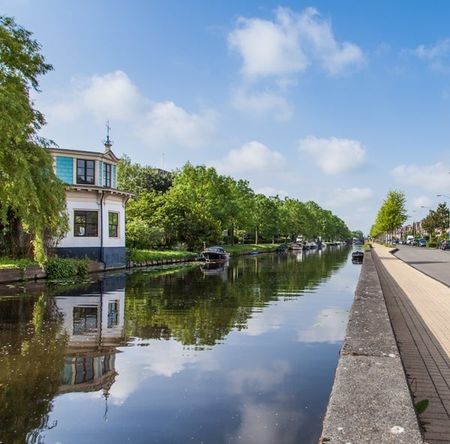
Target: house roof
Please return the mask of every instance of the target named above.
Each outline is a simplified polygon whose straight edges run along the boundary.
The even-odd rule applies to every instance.
[[[52,148],[48,148],[49,151],[56,154],[68,155],[79,156],[81,155],[86,156],[98,157],[107,158],[114,162],[118,162],[119,160],[112,150],[108,150],[105,152],[92,151],[84,150],[79,150],[59,148],[55,148],[51,147]]]
[[[127,198],[134,197],[136,194],[132,193],[113,188],[109,188],[100,186],[93,185],[77,184],[66,184],[66,189],[73,191],[91,191],[106,192],[111,194],[115,194],[127,197]]]

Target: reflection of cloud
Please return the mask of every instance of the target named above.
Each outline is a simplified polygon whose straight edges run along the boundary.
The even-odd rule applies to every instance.
[[[228,437],[227,442],[240,442],[248,444],[266,444],[281,443],[286,444],[297,443],[300,429],[304,421],[304,416],[302,412],[288,407],[284,402],[276,403],[257,403],[253,401],[248,401],[243,403],[241,415],[241,424],[235,435]]]
[[[338,308],[327,308],[320,311],[316,318],[316,322],[311,327],[307,329],[300,330],[298,334],[298,342],[319,342],[334,343],[342,341],[344,339],[346,327],[348,319],[348,312]]]
[[[290,369],[289,363],[285,361],[277,361],[273,363],[272,368],[268,369],[262,368],[244,368],[231,371],[231,379],[232,391],[235,393],[243,393],[247,391],[254,392],[268,391],[273,388],[273,386],[282,382],[285,376],[289,373]]]
[[[283,322],[283,311],[281,311],[277,305],[271,305],[266,307],[265,307],[264,311],[256,312],[253,313],[251,318],[247,322],[247,328],[240,333],[250,336],[258,336],[268,332],[272,330],[277,330]]]
[[[110,390],[112,402],[119,405],[123,403],[129,396],[132,393],[137,390],[144,380],[148,379],[154,376],[160,376],[169,378],[182,371],[189,365],[196,364],[200,365],[203,369],[211,370],[215,368],[215,365],[211,358],[212,354],[207,350],[200,352],[183,348],[182,344],[174,340],[164,341],[150,341],[150,346],[144,347],[127,348],[126,353],[116,355],[116,368],[118,372],[118,376],[115,383]]]

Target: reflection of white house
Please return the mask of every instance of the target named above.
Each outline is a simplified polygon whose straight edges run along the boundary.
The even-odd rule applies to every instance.
[[[117,177],[116,167],[118,160],[111,150],[111,144],[108,137],[104,153],[96,152],[53,148],[49,149],[54,160],[54,168],[57,176],[67,184],[66,193],[66,202],[69,221],[69,230],[65,237],[58,244],[57,252],[60,257],[85,257],[103,262],[108,268],[124,266],[126,261],[125,240],[125,205],[131,194],[116,189]]]
[[[58,310],[63,316],[62,328],[64,333],[68,334],[68,348],[75,349],[79,347],[84,348],[91,346],[114,346],[123,341],[124,333],[124,309],[125,293],[123,288],[119,290],[111,291],[101,294],[96,294],[81,296],[59,296],[55,297],[56,306]]]
[[[116,374],[115,363],[116,347],[125,343],[124,326],[125,292],[123,288],[98,294],[90,294],[78,296],[59,296],[55,297],[56,308],[62,316],[62,333],[67,335],[67,342],[62,380],[59,392],[64,393],[76,391],[96,391],[102,388],[108,390],[114,382]]]

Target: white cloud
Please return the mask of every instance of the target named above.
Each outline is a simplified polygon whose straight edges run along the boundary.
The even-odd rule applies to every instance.
[[[332,31],[330,21],[322,20],[317,10],[313,8],[308,8],[300,15],[299,22],[300,30],[306,41],[310,43],[312,52],[324,69],[332,75],[338,74],[342,72],[350,66],[360,66],[364,61],[364,56],[362,51],[357,45],[348,42],[338,43],[335,38]]]
[[[305,71],[314,60],[331,75],[339,74],[352,66],[360,66],[364,61],[363,51],[357,45],[347,42],[339,43],[335,38],[329,21],[322,18],[316,9],[308,8],[300,13],[296,13],[287,8],[277,8],[274,21],[255,18],[239,18],[236,27],[228,36],[230,48],[238,52],[242,58],[243,62],[242,70],[243,74],[250,78],[269,76],[283,77]]]
[[[131,81],[129,77],[122,71],[117,71],[103,75],[94,75],[89,81],[87,88],[81,91],[82,103],[101,120],[108,116],[112,119],[127,121],[135,118],[140,104],[142,100],[136,87]]]
[[[248,172],[259,173],[269,171],[280,170],[285,164],[285,160],[282,154],[277,151],[271,150],[265,145],[257,141],[252,141],[245,144],[238,149],[232,149],[223,159],[216,161],[210,163],[225,174],[230,174]]]
[[[260,194],[262,194],[268,197],[274,196],[278,196],[283,199],[284,198],[288,195],[287,191],[279,189],[269,186],[265,186],[263,187],[257,188],[255,189],[255,193]]]
[[[153,104],[147,112],[139,125],[138,134],[145,143],[152,145],[168,144],[173,143],[180,146],[184,146],[193,148],[204,146],[210,141],[214,133],[215,127],[215,115],[211,112],[205,112],[201,114],[190,113],[172,102],[168,101]]]
[[[348,189],[339,188],[333,191],[331,198],[328,203],[329,206],[334,207],[341,207],[346,206],[350,204],[359,203],[367,200],[373,197],[374,194],[372,189],[366,188],[353,187]]]
[[[415,197],[412,201],[412,207],[416,209],[418,209],[424,207],[429,207],[433,204],[433,200],[430,197],[426,196],[417,196],[419,197]]]
[[[298,146],[300,152],[308,154],[314,161],[321,170],[328,174],[337,174],[356,170],[364,164],[366,155],[366,151],[362,143],[356,140],[348,139],[341,139],[333,137],[329,138],[319,138],[310,136],[299,141]]]
[[[291,74],[304,71],[308,65],[308,61],[298,41],[298,32],[293,15],[290,11],[281,8],[277,10],[275,22],[254,18],[247,19],[242,17],[238,19],[237,26],[229,35],[228,39],[230,47],[238,52],[243,60],[242,72],[249,77]]]
[[[137,117],[141,101],[138,91],[129,78],[123,71],[115,71],[101,76],[96,75],[82,81],[72,79],[71,89],[61,93],[52,101],[42,104],[49,123],[69,123],[88,115],[103,123],[109,118],[119,121],[130,121]]]
[[[111,119],[113,124],[121,123],[127,126],[127,132],[139,138],[143,144],[151,148],[170,148],[172,145],[191,148],[204,146],[211,140],[215,131],[215,113],[209,110],[198,113],[190,112],[170,101],[155,102],[143,96],[124,71],[115,71],[102,75],[95,75],[81,82],[73,82],[68,92],[57,94],[54,100],[43,103],[42,107],[50,127],[77,122],[82,122],[86,126],[90,125],[93,118],[97,125]]]
[[[272,91],[263,91],[252,93],[248,93],[241,89],[234,93],[232,99],[232,105],[241,112],[252,114],[264,114],[269,113],[273,114],[276,120],[282,121],[289,120],[292,115],[292,108],[284,97]]]
[[[448,61],[450,54],[450,38],[447,38],[432,45],[420,45],[412,52],[420,59],[429,62],[431,68],[439,70],[446,70],[449,68],[445,66]]]
[[[411,185],[424,190],[438,194],[439,193],[446,193],[450,188],[450,168],[439,161],[438,163],[431,165],[399,165],[392,170],[392,175],[397,182],[403,185]]]

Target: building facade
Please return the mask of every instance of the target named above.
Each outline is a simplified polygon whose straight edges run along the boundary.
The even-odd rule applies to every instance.
[[[63,257],[87,258],[105,263],[106,268],[123,267],[126,263],[125,234],[125,206],[131,194],[117,189],[117,167],[118,159],[111,150],[111,143],[106,143],[104,152],[96,152],[55,148],[49,149],[53,158],[53,162],[55,173],[66,185],[66,206],[69,222],[69,230],[63,239],[58,242],[57,249],[58,256]]]

